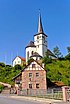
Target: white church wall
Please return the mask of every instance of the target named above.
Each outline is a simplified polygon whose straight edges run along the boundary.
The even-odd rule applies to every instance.
[[[34,47],[27,47],[26,50],[26,63],[31,55],[32,55],[32,51],[35,52],[36,52],[36,48]],[[29,53],[29,58],[28,56],[28,51]]]

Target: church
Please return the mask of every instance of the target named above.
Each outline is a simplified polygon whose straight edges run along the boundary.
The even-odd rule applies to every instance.
[[[35,60],[39,60],[43,57],[44,57],[47,50],[47,35],[44,33],[42,24],[41,15],[40,13],[38,23],[38,29],[37,34],[34,35],[34,42],[32,41],[30,41],[28,45],[25,47],[26,51],[26,62],[31,58],[33,58]]]
[[[41,14],[39,14],[38,25],[38,27],[37,34],[36,34],[33,36],[34,40],[35,41],[30,41],[29,43],[25,48],[25,53],[26,56],[23,61],[22,59],[24,59],[20,56],[16,56],[13,61],[13,66],[15,66],[17,64],[24,65],[25,61],[27,65],[28,61],[28,60],[32,58],[32,59],[37,60],[37,61],[42,59],[42,56],[43,58],[46,54],[47,51],[50,58],[51,57],[53,59],[57,57],[48,49],[47,40],[47,35],[44,33],[42,23]]]

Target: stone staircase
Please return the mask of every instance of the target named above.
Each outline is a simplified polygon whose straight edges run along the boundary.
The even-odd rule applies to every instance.
[[[10,94],[10,91],[11,85],[7,83],[0,82],[0,84],[4,86],[4,88],[1,93],[2,94]]]

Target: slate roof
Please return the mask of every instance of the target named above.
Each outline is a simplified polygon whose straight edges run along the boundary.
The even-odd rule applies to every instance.
[[[38,29],[38,33],[43,33],[43,28],[41,19],[41,15],[40,13],[39,18]]]
[[[53,56],[53,57],[57,58],[48,48],[47,51],[49,56]]]
[[[37,47],[35,46],[33,41],[28,42],[30,43],[24,48],[31,47]]]
[[[41,58],[43,57],[36,52],[34,52],[32,56],[29,58],[34,57],[41,57]]]
[[[41,34],[41,33],[47,37],[46,33],[45,35],[44,33],[42,24],[41,15],[40,13],[39,15],[38,26],[38,30],[37,34],[33,35],[35,36]]]

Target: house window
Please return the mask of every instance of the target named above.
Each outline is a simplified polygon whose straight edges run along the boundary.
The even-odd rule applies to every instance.
[[[20,61],[17,62],[20,63]]]
[[[33,56],[33,51],[31,53]]]
[[[29,84],[29,88],[32,88],[32,84]]]
[[[36,77],[40,76],[39,75],[39,73],[36,73]]]
[[[32,77],[32,73],[29,73],[29,77]]]
[[[35,64],[32,64],[32,68],[35,68]]]
[[[36,56],[36,60],[38,60],[38,58]]]
[[[37,82],[36,87],[37,88],[39,88],[39,84]]]
[[[29,81],[31,81],[31,78],[29,78]]]

